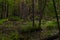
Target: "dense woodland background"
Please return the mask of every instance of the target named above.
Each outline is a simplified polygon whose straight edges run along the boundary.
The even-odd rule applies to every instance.
[[[59,31],[59,29],[60,25],[59,27],[60,20],[60,0],[54,0],[55,2],[56,9],[58,16],[58,18],[59,20],[57,20],[56,14],[53,2],[53,0],[0,0],[0,40],[59,40],[59,34],[60,36]]]
[[[0,16],[1,14],[0,18],[7,18],[12,16],[16,16],[20,18],[24,18],[25,16],[25,20],[28,16],[30,18],[32,15],[32,8],[33,10],[32,6],[33,2],[32,4],[32,0],[3,0],[5,1],[1,0],[0,3]],[[55,14],[52,0],[47,0],[46,3],[45,9],[44,12],[44,17],[48,16],[47,17],[49,16],[50,17],[55,17]],[[39,5],[38,2],[40,0],[35,0],[34,3],[34,12],[35,16],[39,15],[39,14],[38,10],[41,10],[41,5],[43,8],[44,4],[44,0],[41,1],[43,2],[40,1]],[[56,2],[57,12],[58,10],[58,16],[59,14],[59,13],[60,9],[59,11],[60,7],[59,9],[60,1],[58,0],[54,1]],[[39,7],[38,8],[38,6],[39,6]],[[39,8],[40,6],[40,9]],[[49,13],[49,14],[48,15],[48,13]]]

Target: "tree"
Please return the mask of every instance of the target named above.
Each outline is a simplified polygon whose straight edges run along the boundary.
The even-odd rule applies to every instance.
[[[34,28],[34,0],[32,0],[32,14],[33,26]]]
[[[53,5],[55,13],[58,26],[59,30],[59,40],[60,40],[60,28],[58,16],[56,6],[55,1],[53,0]]]
[[[1,7],[2,7],[1,11],[2,9],[1,18],[7,18],[8,16],[8,2],[9,1],[5,0],[0,3],[2,3]]]

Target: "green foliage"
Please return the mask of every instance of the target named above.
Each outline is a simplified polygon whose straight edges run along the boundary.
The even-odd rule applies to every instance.
[[[19,21],[20,19],[20,18],[16,16],[12,16],[8,18],[8,20],[13,21]]]
[[[9,35],[12,40],[19,40],[19,36],[20,36],[18,32],[16,31],[11,33],[9,34],[11,35]]]
[[[0,25],[3,24],[4,22],[6,22],[6,21],[12,21],[12,22],[6,25],[4,25],[4,28],[5,26],[9,28],[12,26],[12,29],[13,29],[13,27],[14,26],[13,23],[12,23],[13,21],[18,21],[23,23],[21,23],[21,26],[20,23],[17,24],[18,26],[15,25],[15,27],[19,27],[19,30],[21,30],[21,31],[30,31],[31,29],[37,29],[39,25],[39,24],[38,24],[39,22],[38,21],[35,21],[35,26],[34,27],[32,26],[33,24],[32,24],[32,21],[29,20],[29,17],[28,18],[29,21],[26,20],[27,22],[24,22],[25,20],[20,18],[21,17],[13,16],[14,14],[13,12],[15,12],[18,15],[20,16],[20,11],[21,10],[20,7],[23,7],[21,6],[22,3],[21,2],[22,2],[22,0],[16,0],[14,1],[14,0],[6,0],[6,4],[4,3],[5,1],[2,0],[0,0],[0,17],[5,17],[5,16],[8,16],[5,14],[6,12],[5,12],[6,10],[2,10],[5,9],[4,6],[7,6],[8,5],[8,10],[7,11],[8,11],[8,15],[9,17],[5,19],[0,19]],[[21,40],[19,38],[24,38],[23,36],[16,31],[15,32],[12,32],[7,37],[6,35],[2,35],[2,34],[0,34],[0,40]],[[45,21],[45,20],[42,20],[42,22],[41,22],[42,24],[41,24],[41,27],[43,29],[45,26],[48,30],[58,29],[58,27],[57,27],[57,22],[56,21]],[[47,17],[49,16],[49,17],[55,16],[55,13],[54,13],[53,3],[52,0],[49,1],[47,1],[47,5],[46,5],[46,8],[44,12],[45,13],[45,15]],[[30,7],[30,13],[32,13],[32,0],[26,0],[26,1],[24,1],[24,4],[26,2],[26,4],[25,5],[27,5],[27,7],[29,11],[29,7]],[[38,7],[41,7],[41,3],[39,2],[39,5],[38,5],[38,2],[34,2],[35,3],[34,7],[36,7],[34,8],[36,12],[39,11],[40,9],[38,9]],[[57,6],[57,11],[58,11],[58,13],[60,13],[59,9],[60,10],[60,7],[59,4],[60,4],[60,0],[56,1],[58,5]],[[36,16],[35,19],[37,19],[40,17]],[[51,32],[49,32],[47,33],[46,36],[47,34],[51,34]],[[42,2],[43,4],[45,4]],[[27,13],[25,13],[27,15]],[[3,5],[3,7],[2,6]],[[16,8],[16,10],[15,9]],[[2,2],[3,2],[3,3]],[[3,8],[3,9],[2,9]],[[7,8],[6,8],[7,9]],[[19,9],[20,9],[20,10]],[[15,11],[14,10],[15,10]],[[16,11],[16,12],[15,11]],[[35,12],[34,12],[35,13]],[[23,14],[24,15],[24,14]],[[5,16],[4,16],[5,15]],[[21,15],[22,16],[22,15]],[[19,25],[18,24],[19,24]]]
[[[0,19],[0,24],[2,24],[7,21],[9,20],[7,19]]]
[[[47,22],[46,22],[45,26],[50,30],[59,28],[57,26],[57,22],[55,21],[49,21]]]
[[[32,27],[32,22],[28,22],[21,25],[21,30],[26,31],[30,30]]]
[[[9,35],[4,34],[0,34],[0,39],[3,40],[19,40],[25,37],[22,36],[24,35],[20,35],[17,31],[13,32],[10,32]]]
[[[36,21],[38,18],[39,20],[39,16],[35,16]]]

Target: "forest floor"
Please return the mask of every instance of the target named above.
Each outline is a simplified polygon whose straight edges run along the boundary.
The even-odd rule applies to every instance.
[[[41,32],[40,31],[34,31],[34,32],[22,32],[23,30],[21,30],[25,28],[25,31],[27,26],[26,25],[26,22],[25,23],[23,22],[23,23],[20,22],[19,21],[8,21],[2,24],[2,25],[0,25],[0,35],[6,36],[5,37],[8,37],[9,39],[11,39],[11,36],[13,40],[13,37],[12,34],[14,34],[16,36],[16,34],[18,35],[19,37],[18,36],[19,40],[40,40],[40,39],[43,39],[45,38],[57,34],[59,31],[58,29],[52,29],[52,30],[48,30],[48,29],[43,27],[43,30]],[[21,27],[21,25],[26,26],[23,28]],[[0,39],[2,36],[0,36]],[[9,40],[6,38],[6,40]],[[27,29],[28,31],[29,29]],[[24,23],[24,24],[23,24]],[[30,26],[31,26],[31,25]],[[29,28],[29,27],[28,27]],[[17,32],[17,33],[16,32]],[[16,34],[15,34],[16,33]]]

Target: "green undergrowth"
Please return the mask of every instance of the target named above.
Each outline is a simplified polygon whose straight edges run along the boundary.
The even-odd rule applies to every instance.
[[[12,21],[12,22],[7,23],[9,24],[5,24],[5,27],[11,28],[9,27],[15,28],[13,27],[20,28],[20,30],[25,31],[27,31],[33,29],[37,29],[39,26],[39,22],[37,21],[36,20],[33,28],[33,24],[32,21],[29,21],[21,23],[20,21],[16,22],[18,21],[15,22]],[[41,24],[41,28],[44,29],[45,29],[45,28],[49,30],[58,29],[57,22],[55,21],[42,21]]]
[[[0,24],[2,24],[7,21],[9,20],[7,19],[0,19]]]
[[[24,38],[23,35],[19,34],[16,30],[15,32],[10,32],[9,35],[3,33],[1,34],[0,32],[0,40],[20,40]]]
[[[15,27],[19,27],[20,29],[25,31],[28,30],[36,28],[40,27],[39,26],[39,21],[35,21],[34,28],[33,26],[33,22],[32,21],[28,21],[24,22],[21,18],[21,21],[14,21],[16,22],[12,21],[8,22],[8,19],[0,19],[0,25],[3,24],[4,24],[4,22],[7,22],[7,24],[5,23],[4,27],[5,25],[5,27],[9,27],[9,28],[14,26]],[[58,21],[51,20],[53,21],[48,21],[42,20],[41,23],[41,27],[42,29],[47,28],[50,30],[55,29],[53,28],[58,29],[57,22]],[[18,18],[17,17],[17,19],[18,19]]]
[[[24,36],[18,33],[18,30],[20,31],[28,31],[32,29],[37,29],[39,27],[39,22],[38,21],[35,21],[35,24],[33,28],[33,24],[32,21],[26,21],[26,22],[21,23],[20,21],[15,21],[14,23],[13,21],[7,22],[7,24],[5,23],[4,27],[7,27],[15,30],[15,32],[10,32],[8,36],[6,34],[4,35],[4,33],[3,34],[0,34],[0,38],[1,40],[24,40]],[[41,24],[41,27],[42,29],[47,29],[47,31],[42,33],[41,35],[47,35],[47,36],[50,36],[52,33],[51,30],[58,29],[58,27],[57,27],[57,22],[56,21],[44,21],[43,19],[42,22],[41,22],[42,24]],[[1,23],[3,24],[3,22],[5,22],[7,19],[1,20],[2,22]],[[17,30],[16,28],[18,28]],[[15,28],[15,29],[14,28]],[[56,30],[55,31],[56,31]]]

